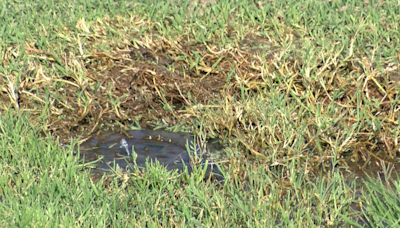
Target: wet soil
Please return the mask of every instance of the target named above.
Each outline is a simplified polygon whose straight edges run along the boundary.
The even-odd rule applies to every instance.
[[[382,183],[389,189],[390,188],[396,189],[394,181],[399,180],[400,172],[400,163],[394,160],[390,161],[385,161],[374,157],[370,157],[365,159],[356,161],[350,158],[346,158],[345,160],[347,163],[342,172],[345,179],[348,184],[349,184],[356,179],[356,193],[357,199],[350,205],[354,211],[365,211],[365,204],[360,203],[364,194],[369,191],[365,191],[366,185],[373,183],[373,184]],[[357,220],[359,225],[363,226],[367,226],[368,223],[362,217]]]

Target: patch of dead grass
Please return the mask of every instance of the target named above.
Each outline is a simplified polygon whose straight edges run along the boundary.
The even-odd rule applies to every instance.
[[[391,129],[398,129],[398,66],[391,61],[383,64],[384,69],[377,70],[373,60],[359,54],[351,53],[347,56],[334,50],[314,50],[313,62],[304,57],[303,39],[292,33],[291,42],[282,47],[282,42],[268,37],[263,37],[250,32],[243,38],[221,48],[218,42],[198,43],[188,34],[173,38],[163,37],[154,30],[150,22],[135,17],[98,20],[89,26],[83,19],[76,26],[82,33],[78,34],[68,31],[60,31],[69,48],[58,56],[49,51],[37,50],[33,44],[27,44],[24,52],[10,47],[3,56],[3,64],[14,61],[18,55],[25,55],[27,61],[22,71],[17,87],[13,88],[6,78],[15,83],[18,77],[18,71],[5,72],[1,77],[2,85],[0,96],[3,111],[11,107],[32,113],[32,120],[38,121],[40,115],[45,122],[44,129],[51,132],[63,142],[68,142],[71,136],[89,135],[101,126],[118,128],[137,121],[143,126],[153,125],[162,121],[170,125],[196,123],[196,119],[203,118],[206,124],[205,131],[217,135],[251,155],[276,163],[283,163],[293,158],[314,157],[318,164],[331,160],[335,154],[338,158],[350,152],[356,158],[365,153],[374,155],[383,150],[393,158],[399,152],[396,132]],[[109,40],[110,27],[122,37]],[[144,35],[138,32],[142,26],[150,27]],[[365,115],[360,118],[360,104]]]

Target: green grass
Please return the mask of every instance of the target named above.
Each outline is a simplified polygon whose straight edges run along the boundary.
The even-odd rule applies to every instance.
[[[334,227],[397,225],[398,209],[396,203],[397,180],[392,180],[394,188],[384,189],[383,185],[369,182],[360,190],[362,197],[356,197],[355,182],[349,183],[336,166],[345,166],[348,160],[368,160],[371,156],[382,161],[396,161],[400,131],[399,120],[399,7],[397,1],[259,1],[221,1],[207,5],[193,1],[109,1],[87,0],[59,2],[55,1],[6,1],[0,2],[0,111],[0,150],[0,219],[5,227],[26,226],[89,226],[111,227],[142,226]],[[73,154],[72,147],[59,145],[76,143],[76,139],[99,130],[135,128],[142,125],[192,132],[204,139],[218,137],[227,146],[220,167],[227,180],[222,184],[203,180],[203,170],[190,174],[169,173],[158,165],[150,165],[146,172],[124,173],[117,171],[96,184],[91,181],[89,173]],[[363,204],[362,212],[355,210],[352,204]],[[358,224],[360,217],[367,223]]]
[[[190,176],[187,172],[182,175],[168,171],[158,164],[148,165],[145,173],[135,170],[131,175],[116,171],[111,177],[105,177],[95,184],[91,180],[88,173],[73,154],[73,149],[69,146],[62,147],[49,136],[39,137],[38,128],[33,127],[26,115],[14,116],[8,113],[0,118],[1,140],[1,163],[0,188],[2,203],[0,207],[0,217],[5,227],[16,227],[27,226],[31,227],[78,226],[113,227],[138,226],[223,226],[274,227],[278,225],[286,227],[321,226],[325,225],[334,226],[344,224],[346,217],[350,214],[349,207],[355,196],[353,188],[348,186],[337,172],[324,178],[318,178],[317,182],[307,179],[303,173],[296,170],[296,163],[288,164],[291,168],[290,173],[283,174],[278,171],[267,170],[261,166],[257,168],[245,167],[249,178],[246,182],[233,174],[234,165],[223,171],[225,182],[220,184],[203,180],[205,176],[201,169],[195,170]],[[283,193],[283,188],[287,193]]]
[[[390,177],[391,172],[385,172],[385,180],[377,180],[373,178],[368,178],[368,182],[366,184],[366,189],[363,196],[365,204],[364,203],[365,210],[363,210],[364,215],[367,219],[366,223],[371,226],[378,227],[395,227],[400,225],[399,215],[400,210],[399,203],[399,181],[398,174],[394,175],[396,179]]]

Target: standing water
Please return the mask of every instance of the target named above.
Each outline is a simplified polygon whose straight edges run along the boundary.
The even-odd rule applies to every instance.
[[[192,156],[198,156],[203,159],[201,163],[204,163],[205,159],[210,159],[207,154],[221,150],[222,146],[215,140],[211,140],[204,146],[196,145],[194,136],[186,133],[176,133],[159,130],[140,130],[138,131],[129,131],[125,133],[105,132],[91,138],[80,145],[81,156],[84,157],[85,163],[101,159],[91,171],[95,173],[111,171],[114,165],[118,166],[124,170],[128,170],[130,165],[133,165],[133,157],[136,157],[136,164],[141,168],[145,167],[146,160],[157,160],[160,164],[165,166],[169,171],[174,169],[183,170],[183,163],[191,170],[190,159],[188,149]]]

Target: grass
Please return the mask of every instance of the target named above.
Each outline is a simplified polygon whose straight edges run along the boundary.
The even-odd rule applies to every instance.
[[[285,227],[296,226],[336,226],[344,223],[346,216],[349,212],[349,206],[355,198],[354,189],[346,184],[338,172],[323,178],[318,178],[317,184],[298,171],[295,163],[289,164],[291,171],[283,175],[280,171],[268,171],[260,165],[257,169],[240,164],[248,174],[248,180],[241,180],[239,176],[233,175],[236,165],[230,165],[223,173],[226,182],[219,184],[202,179],[206,178],[202,169],[197,169],[190,175],[186,172],[180,175],[176,172],[169,172],[163,167],[157,164],[147,164],[147,172],[142,172],[137,169],[131,174],[123,173],[117,170],[110,178],[105,176],[95,184],[87,172],[74,154],[73,146],[61,146],[48,135],[44,137],[38,137],[38,128],[33,127],[26,115],[16,117],[9,113],[1,117],[1,140],[2,150],[0,188],[2,203],[0,209],[0,216],[5,227],[27,226],[34,227],[67,226],[125,227],[130,226],[237,226],[260,227],[281,225]]]
[[[3,114],[0,123],[2,148],[0,196],[2,200],[0,215],[6,226],[181,226],[246,226],[319,227],[396,225],[396,204],[379,204],[381,198],[396,199],[396,192],[382,190],[379,184],[368,183],[358,195],[355,182],[348,183],[338,167],[347,167],[349,162],[374,159],[387,163],[397,163],[399,129],[399,21],[398,3],[394,1],[268,1],[255,3],[251,1],[200,1],[119,1],[68,1],[63,3],[33,0],[21,2],[8,0],[0,3],[0,48],[2,60],[0,67],[0,108]],[[223,164],[220,168],[226,179],[224,183],[204,182],[201,170],[192,174],[169,173],[158,165],[150,165],[148,172],[124,173],[118,171],[94,184],[85,168],[74,156],[71,147],[62,147],[58,144],[74,144],[78,138],[100,130],[133,128],[147,126],[193,132],[203,138],[219,137],[227,147]],[[353,203],[367,205],[358,211],[352,207]]]
[[[386,181],[378,180],[378,181],[371,178],[367,186],[367,190],[365,192],[365,204],[366,202],[364,214],[367,219],[367,223],[372,226],[379,227],[394,227],[399,225],[400,221],[398,217],[399,209],[399,195],[398,197],[399,185],[398,178],[395,180]]]
[[[335,200],[352,193],[349,188],[337,174],[331,178],[330,184],[324,184],[321,180],[319,187],[294,170],[293,177],[289,178],[285,184],[294,186],[288,197],[282,201],[279,197],[278,184],[276,180],[279,173],[267,172],[263,169],[250,170],[252,180],[244,186],[236,176],[231,178],[228,171],[224,174],[226,182],[221,185],[205,182],[202,170],[195,170],[192,175],[179,175],[175,172],[168,172],[157,164],[149,165],[147,172],[142,173],[138,170],[132,175],[116,171],[114,178],[105,177],[96,184],[91,180],[88,173],[73,154],[72,146],[62,147],[53,141],[50,136],[40,137],[26,116],[15,117],[8,113],[1,118],[2,169],[0,189],[2,196],[2,203],[0,213],[4,225],[9,227],[22,226],[103,226],[124,227],[130,224],[135,226],[150,225],[188,226],[237,225],[256,226],[281,224],[286,226],[292,224],[290,217],[301,218],[314,210],[316,214],[325,214],[326,218],[319,216],[308,218],[307,224],[316,222],[322,224],[330,221],[325,219],[341,219],[342,210],[346,211],[345,207],[336,210],[338,215],[328,215],[327,211],[332,209]],[[317,200],[322,204],[314,208],[309,204]],[[344,205],[351,203],[351,197],[340,202]],[[305,192],[301,190],[307,186],[315,191]],[[105,187],[105,179],[109,179]],[[233,205],[234,209],[228,205]]]

